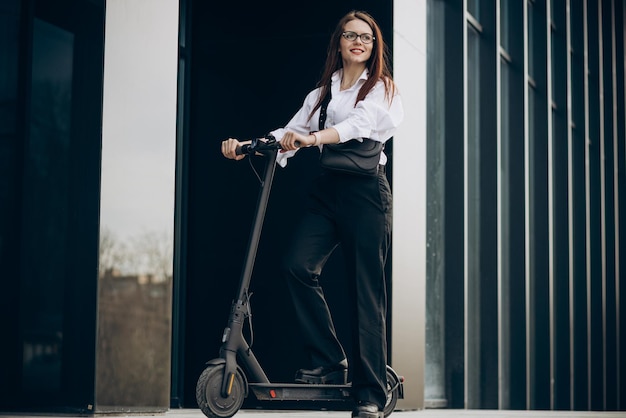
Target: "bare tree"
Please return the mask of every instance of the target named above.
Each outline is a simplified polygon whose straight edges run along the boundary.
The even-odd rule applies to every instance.
[[[115,271],[127,276],[132,275],[150,277],[156,282],[166,282],[172,279],[173,247],[173,236],[164,231],[145,231],[133,237],[128,238],[127,242],[122,242],[108,227],[102,227],[100,238],[99,260],[100,276],[104,275],[106,271]]]

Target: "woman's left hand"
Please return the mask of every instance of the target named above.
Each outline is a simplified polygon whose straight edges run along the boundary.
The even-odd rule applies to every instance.
[[[316,138],[312,135],[302,135],[296,132],[288,131],[282,138],[280,141],[281,147],[283,151],[287,151],[310,146],[314,144]]]

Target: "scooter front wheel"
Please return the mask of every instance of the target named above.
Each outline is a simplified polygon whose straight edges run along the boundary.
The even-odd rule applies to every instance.
[[[209,418],[226,418],[231,417],[236,414],[243,404],[247,392],[246,387],[245,380],[238,368],[234,376],[230,386],[230,392],[227,397],[223,397],[221,391],[224,372],[224,364],[209,365],[203,372],[198,379],[196,387],[196,399],[199,407],[204,414]]]

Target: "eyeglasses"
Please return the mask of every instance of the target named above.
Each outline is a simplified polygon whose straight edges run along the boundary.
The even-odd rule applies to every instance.
[[[343,38],[349,41],[354,41],[358,38],[365,44],[369,44],[375,40],[375,37],[371,34],[367,33],[359,34],[351,31],[347,31],[342,33]]]

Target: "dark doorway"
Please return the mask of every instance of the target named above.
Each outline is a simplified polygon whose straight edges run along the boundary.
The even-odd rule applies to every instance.
[[[306,94],[315,87],[324,63],[328,39],[338,19],[352,9],[367,10],[378,20],[389,43],[392,36],[392,1],[325,1],[307,7],[304,13],[292,2],[211,2],[190,0],[183,8],[181,31],[186,29],[187,102],[183,188],[181,207],[183,211],[180,259],[185,273],[179,277],[177,298],[180,308],[175,321],[175,351],[180,353],[173,363],[173,406],[196,407],[195,384],[207,361],[218,356],[221,337],[239,278],[259,188],[259,182],[247,161],[235,162],[224,159],[220,152],[220,141],[229,137],[244,139],[261,136],[273,129],[285,125],[299,108]],[[312,150],[294,156],[287,168],[277,170],[258,253],[251,287],[254,336],[253,349],[271,380],[291,381],[295,370],[303,365],[306,359],[298,343],[298,332],[284,286],[276,273],[281,254],[288,241],[291,226],[282,220],[292,214],[295,218],[304,199],[308,184],[317,171],[317,151]],[[342,302],[346,296],[341,282],[342,267],[335,253],[324,274],[325,290],[334,313],[339,334],[347,336],[350,322],[342,310]]]

